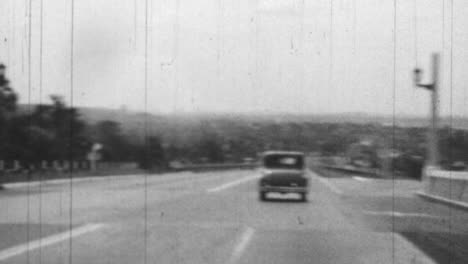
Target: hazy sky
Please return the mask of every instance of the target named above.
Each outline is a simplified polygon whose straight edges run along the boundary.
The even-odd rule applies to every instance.
[[[153,112],[211,111],[232,112],[287,112],[310,113],[360,112],[386,114],[422,115],[428,112],[429,93],[413,88],[411,72],[416,63],[428,71],[430,54],[435,51],[443,54],[442,70],[441,105],[442,113],[468,116],[468,15],[468,0],[396,0],[396,47],[394,40],[394,0],[148,0],[149,8],[145,10],[145,0],[75,0],[73,40],[73,92],[70,87],[71,43],[71,0],[43,0],[42,55],[41,50],[41,0],[32,0],[31,36],[29,35],[28,0],[0,0],[0,61],[8,65],[8,74],[13,86],[20,93],[22,103],[46,102],[49,94],[60,94],[77,106],[93,106],[119,108],[124,105],[130,110],[146,110]],[[145,48],[145,13],[148,13],[148,83],[146,93],[144,82]],[[42,57],[42,90],[40,83],[40,58]],[[396,48],[396,70],[394,79],[394,48]]]

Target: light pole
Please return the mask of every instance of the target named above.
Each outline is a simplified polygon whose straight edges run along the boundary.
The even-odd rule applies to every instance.
[[[417,87],[421,87],[426,89],[431,92],[431,105],[430,107],[431,117],[429,126],[427,147],[428,159],[427,166],[439,166],[438,139],[438,126],[439,112],[438,103],[439,75],[439,61],[440,57],[438,53],[434,53],[432,56],[432,82],[427,84],[421,83],[422,77],[422,70],[416,68],[414,71],[414,82]]]

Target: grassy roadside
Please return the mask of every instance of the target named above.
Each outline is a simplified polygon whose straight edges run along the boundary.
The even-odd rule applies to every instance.
[[[83,170],[56,171],[49,170],[29,172],[25,171],[17,172],[8,172],[0,173],[0,186],[2,184],[22,182],[50,180],[57,179],[79,178],[92,177],[98,177],[114,175],[126,175],[143,174],[146,172],[141,169],[108,169],[104,170],[99,170],[95,171]]]
[[[210,171],[236,169],[250,169],[254,168],[254,164],[202,164],[200,165],[194,165],[182,168],[176,170],[166,169],[148,170],[132,168],[131,169],[127,168],[99,169],[95,171],[85,170],[65,170],[61,171],[41,170],[32,172],[22,171],[18,172],[0,173],[0,189],[2,189],[2,184],[35,181],[41,181],[59,179],[95,177],[122,175],[130,175],[157,174],[170,172],[185,171],[201,172]]]

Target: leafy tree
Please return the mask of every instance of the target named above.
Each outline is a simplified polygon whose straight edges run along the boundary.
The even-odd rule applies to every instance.
[[[206,157],[209,162],[216,163],[223,162],[224,160],[224,155],[223,151],[222,146],[218,140],[213,136],[208,135],[204,137],[203,137],[199,145],[199,149],[201,156],[202,157]]]
[[[52,123],[52,130],[55,137],[55,155],[58,157],[67,157],[73,159],[83,159],[88,151],[89,144],[84,134],[86,123],[80,119],[80,115],[76,108],[66,106],[62,97],[56,96],[51,96],[52,104],[51,112],[50,112]]]
[[[84,159],[89,147],[89,141],[84,133],[86,127],[86,123],[80,119],[77,109],[71,107],[67,107],[62,98],[58,96],[51,96],[52,105],[38,105],[31,114],[16,117],[15,121],[11,123],[15,132],[12,141],[15,146],[17,155],[23,160],[30,162],[38,162],[41,160],[57,160],[70,159],[77,160]]]
[[[10,86],[9,84],[9,80],[6,78],[5,73],[6,68],[4,64],[0,64],[0,119],[3,120],[5,119],[16,110],[17,102],[17,95],[14,91]]]
[[[134,145],[129,142],[128,136],[123,134],[121,128],[120,123],[114,121],[107,120],[101,121],[94,125],[92,129],[92,138],[94,142],[97,142],[103,145],[103,160],[114,161],[129,161],[135,158],[134,155]]]
[[[139,152],[139,164],[140,168],[150,170],[164,169],[166,167],[166,163],[165,154],[161,139],[156,136],[149,136],[146,141],[145,144],[140,147]]]
[[[12,149],[12,146],[10,142],[10,134],[11,129],[9,125],[12,116],[15,112],[17,106],[17,102],[18,96],[10,86],[10,83],[6,76],[5,77],[6,66],[0,63],[0,159],[5,159],[8,154]]]

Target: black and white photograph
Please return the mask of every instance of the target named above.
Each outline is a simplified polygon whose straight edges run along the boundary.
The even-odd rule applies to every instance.
[[[0,0],[0,264],[397,264],[468,264],[468,0]]]

